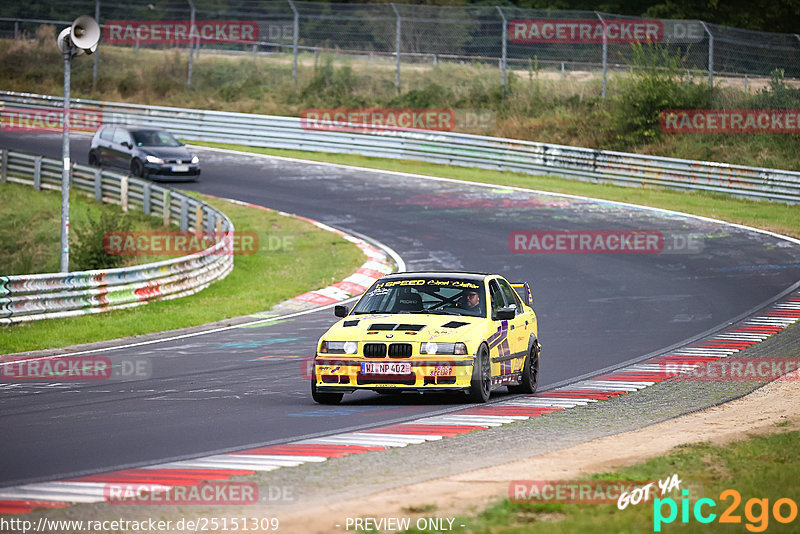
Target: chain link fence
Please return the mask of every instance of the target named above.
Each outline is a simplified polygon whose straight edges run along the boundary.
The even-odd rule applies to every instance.
[[[504,6],[434,6],[393,3],[369,4],[347,4],[322,2],[241,0],[222,5],[214,0],[178,0],[120,3],[103,0],[77,0],[64,4],[19,4],[0,7],[0,37],[20,39],[34,34],[39,24],[65,25],[81,14],[93,14],[103,26],[103,46],[112,45],[155,48],[183,48],[190,53],[187,84],[191,85],[194,57],[203,50],[262,55],[291,55],[295,82],[300,68],[315,61],[321,52],[360,58],[372,65],[394,69],[397,91],[401,88],[402,65],[434,66],[441,62],[495,64],[503,87],[508,83],[508,72],[551,72],[562,77],[573,71],[596,73],[601,77],[605,96],[609,71],[625,71],[637,68],[636,44],[656,43],[671,56],[678,56],[687,72],[707,77],[711,88],[715,76],[764,77],[781,68],[787,78],[800,78],[800,36],[738,29],[692,20],[649,19],[590,11],[536,10]]]

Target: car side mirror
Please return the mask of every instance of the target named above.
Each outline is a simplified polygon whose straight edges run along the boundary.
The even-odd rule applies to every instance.
[[[349,311],[348,307],[343,305],[336,305],[334,308],[334,312],[335,316],[340,317],[345,317],[348,315]]]
[[[121,145],[129,149],[133,148],[132,147],[131,143],[125,141],[121,143]]]
[[[515,318],[516,314],[516,307],[504,307],[498,309],[495,314],[495,320],[510,320]]]

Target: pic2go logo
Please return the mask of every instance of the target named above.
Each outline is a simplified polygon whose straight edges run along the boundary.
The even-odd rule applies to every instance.
[[[705,524],[714,522],[718,516],[710,510],[717,506],[717,502],[709,498],[698,499],[692,507],[688,497],[689,491],[684,488],[680,505],[672,498],[654,499],[654,532],[661,532],[663,524],[673,523],[677,518],[680,510],[681,523],[689,524],[691,511],[695,521]],[[751,532],[764,532],[769,525],[770,513],[774,519],[780,523],[787,524],[792,522],[797,518],[798,512],[797,502],[789,498],[782,498],[775,500],[770,510],[769,498],[751,498],[744,504],[744,514],[747,521],[745,528]],[[741,494],[736,490],[728,489],[721,492],[719,496],[720,501],[731,499],[731,503],[719,517],[718,523],[741,524],[743,519],[736,512],[742,501]]]

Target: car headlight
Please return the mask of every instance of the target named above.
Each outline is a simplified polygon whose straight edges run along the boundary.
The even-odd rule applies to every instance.
[[[339,354],[348,354],[352,355],[357,353],[358,345],[356,342],[350,341],[345,342],[343,341],[322,341],[320,348],[320,353]]]
[[[146,161],[150,163],[157,164],[163,164],[164,160],[156,156],[151,155],[147,155],[146,157]]]
[[[467,350],[464,342],[452,343],[424,342],[426,343],[421,343],[420,354],[442,354],[463,355],[467,355]]]
[[[197,164],[199,163],[199,159],[197,155],[193,155],[191,161],[192,164]]]

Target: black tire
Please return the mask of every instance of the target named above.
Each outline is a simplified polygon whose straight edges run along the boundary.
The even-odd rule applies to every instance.
[[[532,394],[536,392],[538,385],[539,359],[539,344],[535,341],[523,366],[522,377],[520,384],[508,386],[508,391],[512,393]]]
[[[142,162],[138,159],[133,159],[131,162],[131,174],[137,177],[146,178],[147,174],[144,166]]]
[[[319,404],[330,405],[335,405],[340,403],[344,394],[340,393],[322,392],[318,391],[316,384],[316,379],[315,374],[312,373],[311,382],[311,391],[313,400]]]
[[[89,165],[95,167],[99,167],[102,165],[101,164],[97,155],[94,151],[90,151],[88,158]]]
[[[470,402],[475,403],[486,403],[489,399],[491,392],[491,364],[488,347],[483,343],[479,349],[474,362],[471,383],[468,395]]]

